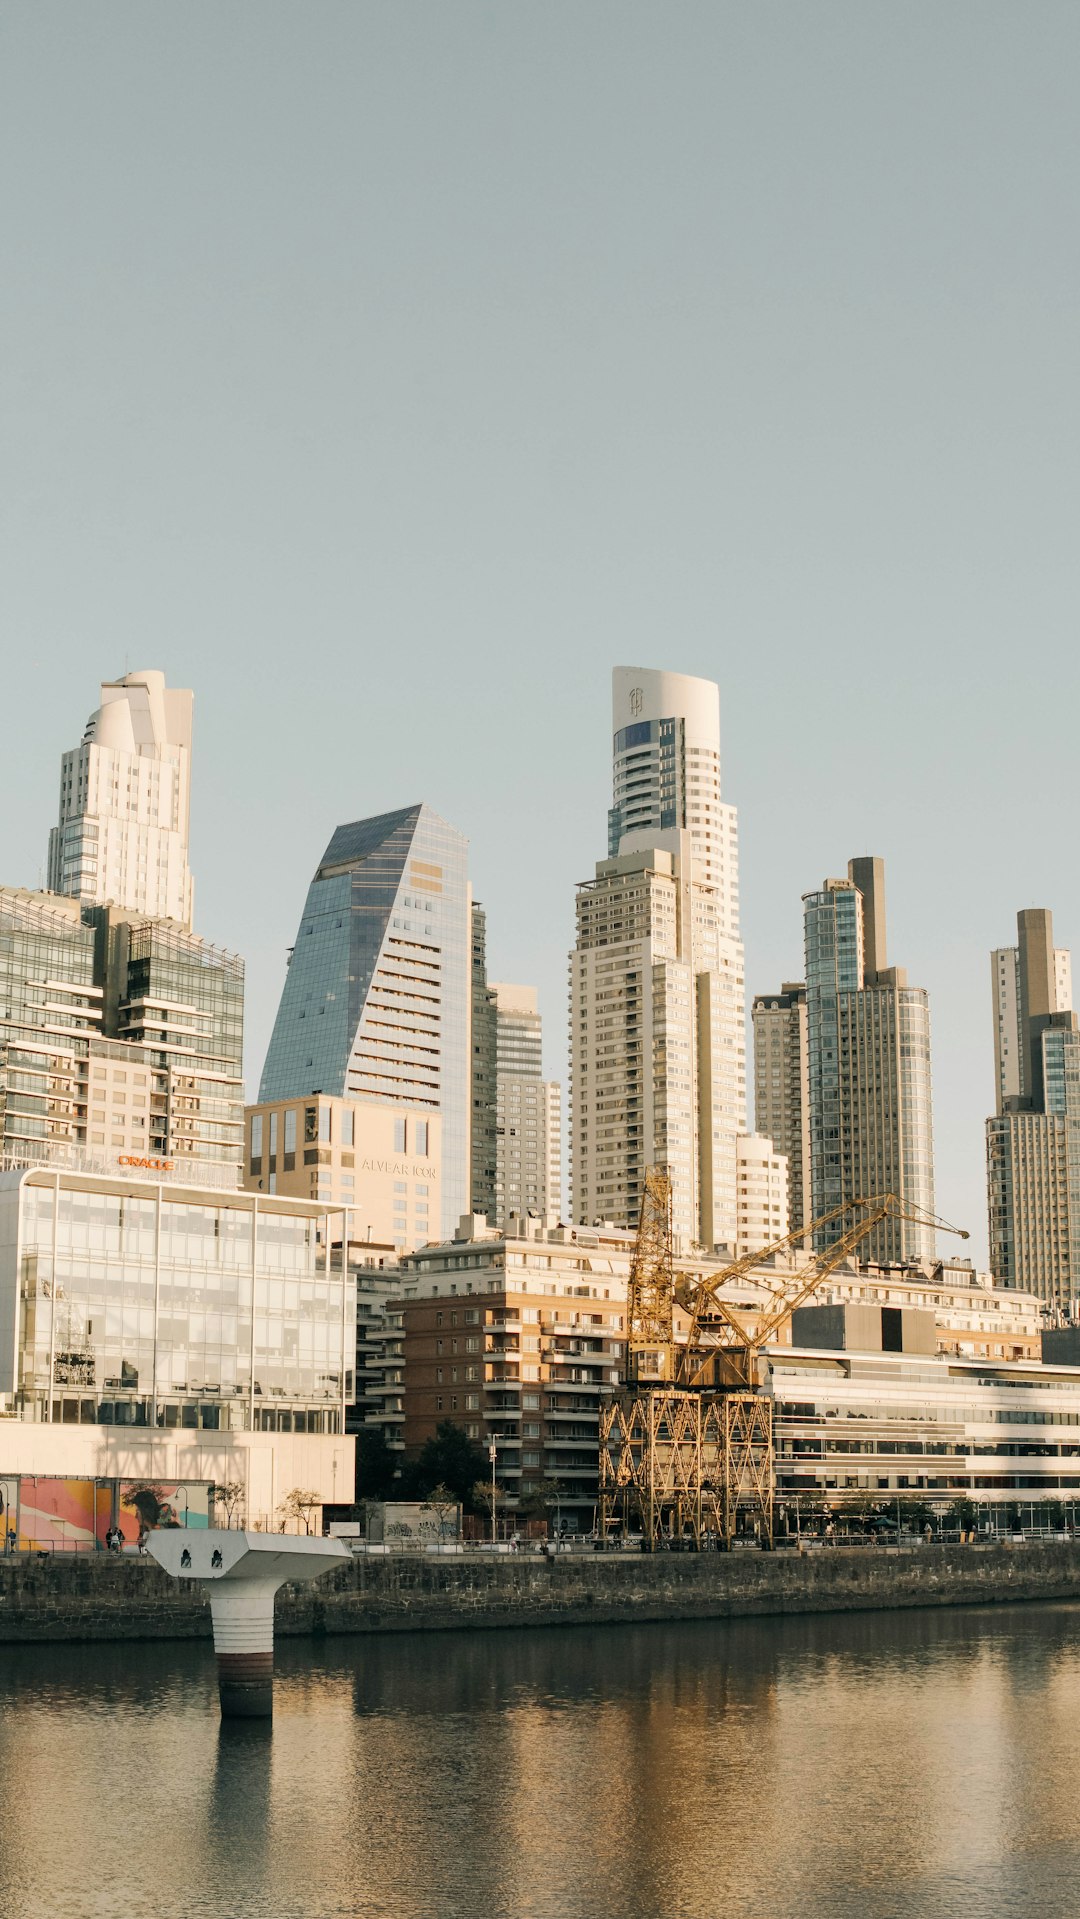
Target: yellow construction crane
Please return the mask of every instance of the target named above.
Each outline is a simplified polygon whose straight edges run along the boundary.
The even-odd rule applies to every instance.
[[[604,1532],[617,1509],[627,1527],[639,1519],[646,1547],[653,1548],[665,1533],[701,1544],[707,1532],[730,1546],[741,1513],[751,1515],[767,1543],[771,1541],[774,1474],[771,1399],[760,1390],[762,1349],[778,1338],[791,1315],[883,1220],[895,1217],[969,1237],[966,1233],[890,1194],[851,1201],[706,1277],[673,1274],[670,1177],[662,1167],[648,1170],[628,1289],[625,1386],[600,1408],[600,1518]],[[754,1271],[768,1259],[833,1225],[838,1234],[807,1263],[778,1274]],[[733,1307],[719,1297],[723,1289],[753,1273],[767,1295],[761,1305]],[[676,1338],[675,1305],[689,1316],[685,1336]]]
[[[688,1335],[676,1352],[672,1377],[684,1387],[712,1385],[717,1390],[757,1388],[757,1358],[764,1347],[776,1339],[792,1315],[879,1224],[891,1217],[969,1238],[967,1232],[890,1194],[878,1197],[848,1201],[803,1227],[731,1263],[718,1274],[677,1282],[672,1297],[691,1314]],[[718,1297],[722,1289],[753,1272],[774,1256],[852,1214],[856,1217],[804,1266],[781,1274],[757,1273],[756,1278],[770,1296],[762,1309],[734,1309]]]

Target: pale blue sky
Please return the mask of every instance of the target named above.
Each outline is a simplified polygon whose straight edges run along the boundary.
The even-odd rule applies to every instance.
[[[77,740],[102,676],[149,664],[197,692],[193,851],[199,929],[248,959],[249,1081],[256,1078],[308,878],[335,823],[425,798],[471,836],[474,888],[488,909],[493,972],[540,984],[550,1070],[564,1077],[566,968],[575,884],[604,853],[610,760],[609,674],[619,660],[709,675],[721,683],[726,795],[739,806],[749,991],[801,974],[800,894],[865,850],[887,859],[891,958],[932,990],[939,1207],[985,1242],[983,1119],[993,1097],[987,949],[1012,938],[1019,905],[1051,905],[1060,942],[1080,946],[1075,845],[1080,119],[1080,12],[1074,5],[916,4],[382,4],[66,4],[0,5],[0,392],[5,690],[0,877],[35,884],[55,811],[59,754]]]

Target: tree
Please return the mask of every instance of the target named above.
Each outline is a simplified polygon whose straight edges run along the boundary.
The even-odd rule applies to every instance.
[[[438,1527],[438,1539],[440,1543],[447,1538],[454,1538],[457,1534],[457,1517],[460,1503],[453,1493],[444,1485],[440,1484],[433,1488],[426,1501],[422,1510],[430,1510],[434,1516]]]
[[[545,1482],[529,1481],[523,1486],[518,1502],[518,1515],[527,1520],[547,1520],[551,1509],[552,1497]],[[487,1492],[490,1498],[490,1485]]]
[[[213,1504],[221,1508],[224,1514],[226,1526],[231,1528],[239,1516],[243,1506],[245,1493],[244,1482],[236,1480],[218,1483],[213,1487],[211,1496]]]
[[[490,1526],[505,1496],[503,1489],[489,1479],[483,1479],[476,1482],[471,1490],[471,1509],[475,1512],[485,1515]]]
[[[361,1427],[356,1436],[356,1486],[358,1497],[364,1502],[385,1500],[393,1490],[397,1461],[389,1445],[384,1431],[377,1427]]]
[[[425,1500],[436,1486],[445,1486],[468,1510],[477,1511],[473,1495],[474,1487],[487,1471],[486,1457],[480,1446],[465,1433],[464,1429],[451,1421],[442,1421],[437,1426],[435,1435],[427,1440],[415,1460],[408,1461],[401,1474],[400,1489],[403,1498]]]
[[[306,1533],[310,1536],[312,1514],[322,1504],[321,1496],[318,1492],[300,1488],[293,1488],[285,1496],[278,1509],[283,1518],[282,1531],[284,1524],[290,1520],[298,1524],[302,1522]]]

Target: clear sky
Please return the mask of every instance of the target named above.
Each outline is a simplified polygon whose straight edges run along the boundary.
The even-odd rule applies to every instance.
[[[887,859],[891,959],[932,990],[938,1206],[985,1245],[983,1120],[993,1095],[988,949],[1013,939],[1018,906],[1051,905],[1059,943],[1080,946],[1076,838],[1080,266],[1078,248],[1080,10],[1072,3],[635,4],[190,0],[179,6],[0,3],[0,433],[5,724],[0,769],[0,878],[37,884],[57,801],[59,754],[78,740],[101,678],[152,665],[197,693],[193,850],[197,928],[248,959],[249,1085],[256,1080],[308,879],[335,823],[425,798],[470,835],[473,887],[488,909],[492,974],[539,984],[550,1071],[565,1077],[566,968],[575,885],[606,852],[610,667],[623,661],[712,676],[721,684],[726,796],[739,806],[749,992],[801,975],[800,894],[866,851]]]

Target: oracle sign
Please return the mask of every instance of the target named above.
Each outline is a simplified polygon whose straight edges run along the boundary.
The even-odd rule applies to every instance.
[[[142,1156],[120,1155],[117,1162],[119,1165],[160,1172],[171,1172],[174,1167],[174,1162],[170,1160]]]

